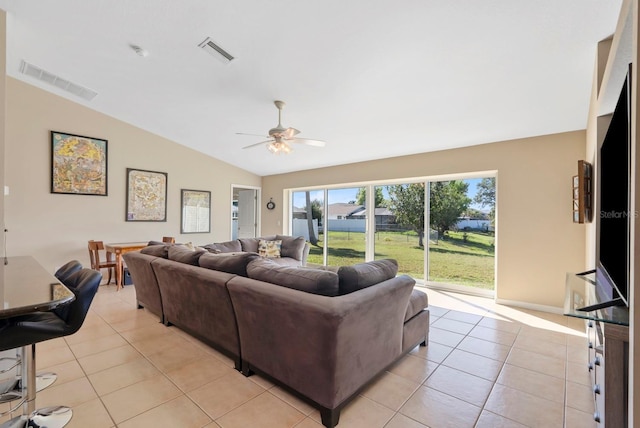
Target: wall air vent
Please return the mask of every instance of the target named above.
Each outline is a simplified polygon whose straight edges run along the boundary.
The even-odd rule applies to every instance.
[[[225,63],[231,62],[235,58],[215,43],[208,37],[197,46],[200,47],[213,56]]]
[[[20,66],[19,71],[24,74],[40,80],[88,101],[91,101],[97,94],[97,92],[71,82],[56,75],[40,68],[32,64],[26,62],[22,59]]]

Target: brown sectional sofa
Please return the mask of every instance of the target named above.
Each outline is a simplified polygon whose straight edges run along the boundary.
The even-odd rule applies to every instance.
[[[205,267],[246,276],[246,265],[249,261],[238,263],[237,253],[257,253],[260,239],[269,240],[282,240],[281,256],[275,263],[290,266],[305,266],[310,247],[302,237],[294,237],[282,235],[273,235],[256,238],[243,238],[224,242],[205,245],[201,250],[206,250],[212,253],[229,255],[231,257],[212,259]],[[150,265],[150,261],[157,257],[168,258],[169,248],[175,245],[179,246],[182,244],[170,244],[158,241],[150,241],[149,246],[140,252],[147,257],[124,258],[130,272],[137,272],[137,277],[146,279],[136,285],[136,294],[138,309],[143,307],[160,317],[162,322],[166,324],[163,307],[158,284],[155,274]]]
[[[426,345],[428,340],[429,314],[426,294],[414,289],[415,280],[405,275],[396,276],[397,266],[393,260],[383,260],[326,270],[290,266],[277,259],[266,259],[253,252],[237,252],[230,245],[231,253],[215,254],[199,251],[190,251],[179,246],[163,245],[124,254],[136,289],[139,304],[158,314],[165,324],[174,324],[234,358],[236,368],[248,376],[255,371],[266,375],[315,404],[320,410],[323,424],[330,428],[337,425],[341,409],[371,381],[418,344]],[[156,297],[149,289],[154,289],[161,302],[158,306]]]

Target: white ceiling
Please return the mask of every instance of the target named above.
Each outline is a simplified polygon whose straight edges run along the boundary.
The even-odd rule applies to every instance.
[[[622,0],[280,0],[276,1],[242,0],[121,0],[0,0],[0,7],[8,12],[7,74],[111,116],[257,174],[265,175],[582,129],[586,126],[597,42],[614,32]],[[260,141],[260,137],[242,136],[236,132],[264,134],[277,123],[276,99],[286,101],[282,124],[300,129],[299,137],[326,140],[326,148],[296,145],[293,154],[270,155],[264,147],[241,148]],[[18,72],[21,59],[99,94],[89,102]],[[237,59],[226,65],[197,46],[208,36]],[[150,53],[141,58],[129,46],[139,45]]]

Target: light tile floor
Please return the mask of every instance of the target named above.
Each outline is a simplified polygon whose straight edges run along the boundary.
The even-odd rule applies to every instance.
[[[594,410],[587,365],[587,350],[583,321],[558,315],[498,305],[487,299],[426,289],[430,299],[431,323],[429,346],[414,349],[347,406],[341,413],[339,428],[540,427],[595,427],[592,416]],[[76,335],[37,344],[37,369],[57,372],[59,378],[53,385],[37,394],[37,407],[61,404],[72,406],[75,413],[68,427],[98,428],[127,427],[321,428],[319,411],[258,375],[246,378],[234,369],[230,359],[174,327],[166,327],[150,312],[135,309],[135,286],[127,286],[118,293],[113,286],[102,285],[96,296],[84,325]]]

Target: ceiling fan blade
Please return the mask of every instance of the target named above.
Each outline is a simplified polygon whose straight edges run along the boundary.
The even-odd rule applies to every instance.
[[[293,138],[296,135],[300,133],[300,131],[294,128],[292,128],[290,127],[281,132],[281,137],[284,139],[289,140]]]
[[[241,135],[254,136],[266,138],[269,138],[269,135],[259,134],[243,133],[239,133],[239,132],[235,134],[237,135]]]
[[[264,141],[247,146],[243,147],[243,149],[253,148],[254,147],[265,144],[273,142],[273,140],[266,140],[268,141]]]
[[[319,147],[324,147],[326,144],[326,142],[319,140],[310,139],[302,138],[294,138],[288,141],[290,141],[296,143],[302,144]]]

